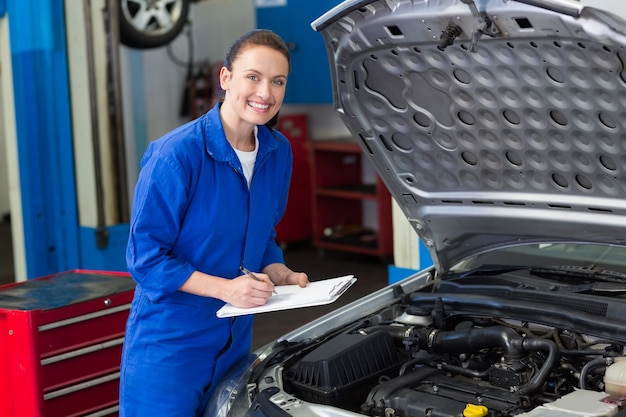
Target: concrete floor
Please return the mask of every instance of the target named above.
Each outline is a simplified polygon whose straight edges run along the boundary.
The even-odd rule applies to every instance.
[[[326,306],[310,307],[286,311],[258,314],[255,318],[253,333],[253,349],[258,348],[302,325],[328,312],[382,287],[387,284],[388,275],[386,262],[374,257],[351,253],[328,251],[321,252],[307,243],[289,245],[285,250],[285,263],[294,270],[303,271],[308,274],[310,281],[350,274],[354,274],[357,278],[357,282],[343,295],[335,302]],[[10,223],[0,220],[0,285],[14,281]]]

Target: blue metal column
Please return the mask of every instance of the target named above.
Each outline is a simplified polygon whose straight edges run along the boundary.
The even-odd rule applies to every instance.
[[[64,0],[7,0],[6,5],[6,15],[9,19],[11,50],[14,84],[16,123],[18,146],[19,171],[22,197],[27,277],[32,278],[79,267],[78,223],[72,139],[69,83],[68,76],[64,8]]]

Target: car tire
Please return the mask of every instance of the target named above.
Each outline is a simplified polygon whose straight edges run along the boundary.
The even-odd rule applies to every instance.
[[[133,48],[144,49],[160,47],[165,45],[177,37],[183,29],[187,22],[191,0],[120,0],[118,10],[120,34],[120,43]]]

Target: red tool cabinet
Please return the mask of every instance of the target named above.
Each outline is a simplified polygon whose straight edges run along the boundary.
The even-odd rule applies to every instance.
[[[0,417],[28,417],[117,416],[118,410],[119,369],[125,326],[135,285],[129,274],[99,271],[74,270],[0,287],[0,406]]]

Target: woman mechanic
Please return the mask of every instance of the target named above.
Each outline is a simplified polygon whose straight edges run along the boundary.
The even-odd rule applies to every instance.
[[[149,144],[142,161],[142,167],[135,191],[127,253],[128,268],[137,284],[127,324],[121,365],[120,416],[197,416],[201,414],[216,382],[237,362],[250,354],[253,315],[219,319],[215,312],[227,302],[240,307],[264,305],[277,285],[295,284],[306,287],[308,276],[285,267],[282,252],[275,242],[275,227],[285,211],[292,166],[292,153],[288,140],[272,127],[283,101],[290,65],[289,51],[280,37],[268,30],[254,30],[244,35],[231,46],[218,76],[223,97],[209,112]],[[241,266],[253,271],[262,281],[257,281],[239,272]]]

